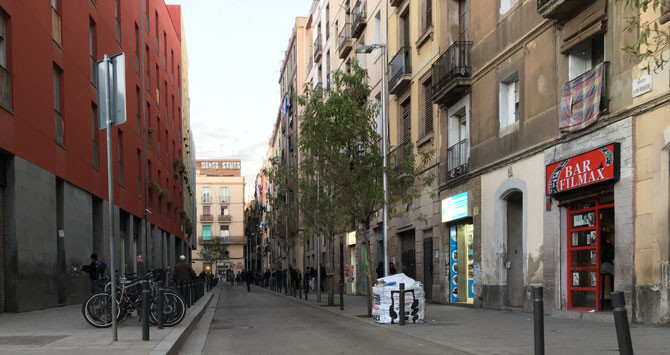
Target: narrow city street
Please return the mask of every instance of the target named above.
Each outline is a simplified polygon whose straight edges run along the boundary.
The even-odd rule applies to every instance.
[[[467,354],[448,347],[395,332],[385,327],[339,315],[307,305],[288,297],[253,286],[249,294],[243,286],[233,286],[222,285],[219,301],[203,351],[204,354],[347,354]]]

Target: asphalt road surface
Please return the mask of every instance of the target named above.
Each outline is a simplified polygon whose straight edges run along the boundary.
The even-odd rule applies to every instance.
[[[394,331],[389,327],[337,314],[296,301],[291,297],[280,295],[252,286],[251,292],[247,292],[246,287],[222,285],[218,303],[202,354],[317,354],[321,355],[336,354],[378,354],[382,355],[399,354],[463,354],[456,350]]]

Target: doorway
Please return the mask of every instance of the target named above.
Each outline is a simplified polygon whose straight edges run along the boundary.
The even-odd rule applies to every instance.
[[[615,273],[614,272],[615,238],[614,221],[614,201],[612,193],[589,200],[580,201],[567,207],[567,259],[568,309],[584,311],[599,311],[612,309],[610,294],[613,290]]]
[[[474,228],[473,224],[460,224],[451,226],[449,232],[449,281],[450,301],[453,303],[467,303],[472,304],[474,300],[473,290],[474,276],[474,251],[473,247],[474,233]]]
[[[433,238],[424,239],[424,248],[423,252],[424,258],[423,257],[424,273],[424,290],[426,299],[432,301],[433,272],[433,264],[432,260],[433,248]]]
[[[510,307],[522,307],[524,298],[523,281],[523,263],[524,259],[523,246],[523,194],[517,191],[510,194],[506,199],[507,205],[507,238],[506,243],[507,249],[506,254],[507,284],[507,305]]]
[[[415,234],[414,229],[400,234],[401,240],[402,242],[401,267],[402,272],[407,276],[413,279],[416,279],[416,272],[415,239]]]

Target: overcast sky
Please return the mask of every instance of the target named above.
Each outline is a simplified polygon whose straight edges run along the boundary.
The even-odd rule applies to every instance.
[[[189,84],[191,104],[191,128],[194,135],[197,159],[242,159],[242,171],[246,184],[246,202],[253,197],[254,181],[266,153],[280,103],[279,70],[297,16],[307,16],[312,0],[166,0],[167,4],[181,4],[189,61]]]

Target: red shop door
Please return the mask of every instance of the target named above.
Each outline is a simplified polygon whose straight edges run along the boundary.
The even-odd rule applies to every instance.
[[[601,296],[602,288],[601,269],[601,211],[615,206],[610,195],[603,197],[578,203],[567,208],[567,259],[568,309],[584,311],[602,311]]]

